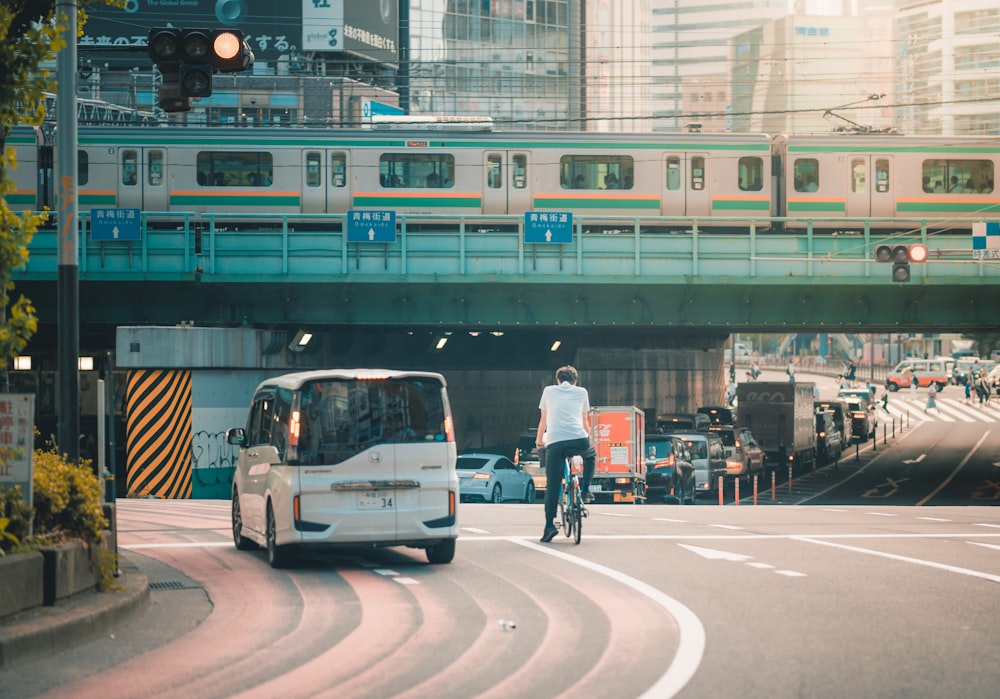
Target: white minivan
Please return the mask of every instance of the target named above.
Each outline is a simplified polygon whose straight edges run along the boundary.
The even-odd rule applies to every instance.
[[[430,563],[450,563],[455,553],[459,491],[454,430],[444,376],[430,372],[371,369],[333,369],[286,374],[261,382],[253,396],[246,425],[227,430],[227,442],[240,448],[232,489],[232,528],[235,547],[244,550],[265,546],[272,567],[288,566],[300,548],[346,545],[423,547]]]

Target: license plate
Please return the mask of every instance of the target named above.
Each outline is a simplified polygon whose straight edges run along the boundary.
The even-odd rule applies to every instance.
[[[395,506],[394,493],[389,491],[368,491],[358,494],[358,509],[393,509]]]
[[[602,492],[603,488],[602,485],[598,484],[594,484],[592,483],[590,487],[590,491],[593,492]]]

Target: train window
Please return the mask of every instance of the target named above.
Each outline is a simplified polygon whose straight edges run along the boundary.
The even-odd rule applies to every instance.
[[[453,155],[446,153],[385,153],[380,156],[380,180],[383,187],[396,188],[402,187],[417,188],[450,188],[454,186],[454,177],[455,167]]]
[[[527,185],[527,158],[525,154],[513,155],[512,162],[512,185],[514,189],[524,189]]]
[[[122,155],[122,166],[121,170],[122,176],[122,184],[130,186],[138,184],[138,155],[136,150],[127,149],[121,151]]]
[[[197,182],[205,186],[228,187],[256,187],[265,186],[270,183],[273,171],[273,160],[271,152],[261,151],[199,151],[196,158],[197,174]]]
[[[78,164],[77,185],[79,186],[86,185],[89,180],[89,158],[87,152],[80,150],[82,151],[78,151]]]
[[[503,178],[502,169],[502,160],[500,155],[489,155],[487,159],[488,166],[487,179],[487,186],[491,189],[497,189],[502,187]]]
[[[627,184],[631,189],[634,169],[634,160],[631,156],[609,155],[588,156],[566,155],[560,158],[560,176],[561,186],[565,189],[621,189]]]
[[[922,168],[923,188],[925,192],[942,193],[992,193],[994,189],[994,167],[992,160],[955,160],[934,159],[923,161]]]
[[[150,186],[158,186],[162,184],[163,176],[164,154],[162,150],[153,150],[148,153],[148,164],[147,181]]]
[[[695,156],[691,158],[691,181],[690,185],[692,190],[703,190],[705,186],[705,158],[701,156]]]
[[[877,159],[875,166],[875,190],[879,193],[884,193],[888,192],[890,187],[889,174],[889,161],[885,159]]]
[[[738,163],[739,187],[741,191],[760,191],[763,187],[763,159],[759,157],[754,156],[752,157],[740,157]]]
[[[320,186],[322,182],[321,169],[321,155],[317,152],[306,152],[305,183],[307,187],[315,188]]]
[[[819,183],[818,160],[814,158],[799,158],[794,161],[794,188],[796,192],[814,192],[818,190]]]
[[[331,156],[331,183],[334,188],[342,188],[346,186],[346,153],[333,153]]]
[[[867,166],[866,161],[859,159],[851,160],[851,191],[854,193],[861,193],[866,191],[867,183],[867,174],[866,176]]]
[[[680,189],[681,185],[681,180],[680,159],[676,156],[670,156],[667,158],[666,171],[666,189],[670,191],[675,191]]]

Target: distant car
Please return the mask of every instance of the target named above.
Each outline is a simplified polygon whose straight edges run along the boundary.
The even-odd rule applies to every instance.
[[[863,442],[875,435],[875,427],[873,419],[875,412],[872,405],[862,398],[853,397],[849,397],[847,401],[849,413],[851,417],[853,440],[855,442]]]
[[[976,357],[974,358],[964,358],[956,361],[951,374],[952,382],[957,385],[963,385],[974,376],[987,375],[996,366],[996,362],[989,360],[983,360]]]
[[[662,432],[693,431],[707,431],[711,423],[710,419],[707,415],[700,413],[669,413],[657,415],[656,422],[657,429]]]
[[[842,397],[837,399],[826,401],[814,401],[814,408],[817,410],[828,410],[832,412],[834,423],[839,431],[842,446],[846,446],[852,442],[852,420],[849,414],[847,403]]]
[[[513,460],[515,465],[519,466],[533,478],[535,489],[536,497],[541,497],[546,490],[547,478],[543,464],[543,450],[539,450],[535,444],[538,429],[531,429],[520,436]]]
[[[834,463],[838,461],[844,448],[841,439],[841,433],[835,423],[833,412],[829,410],[816,410],[815,415],[815,420],[817,452],[817,460],[825,464]]]
[[[671,501],[683,504],[695,504],[696,486],[694,468],[684,441],[674,435],[662,433],[647,433],[645,438],[647,502],[664,502]]]
[[[908,358],[898,363],[889,373],[886,378],[886,388],[890,391],[904,390],[910,388],[910,376],[916,375],[919,388],[925,388],[934,382],[939,390],[952,381],[950,373],[953,369],[953,360],[946,358],[926,359]]]
[[[718,492],[719,476],[726,476],[727,470],[725,448],[721,439],[718,435],[711,432],[699,433],[688,432],[675,435],[684,441],[690,455],[690,459],[694,468],[696,483],[696,494],[701,493],[714,494]]]
[[[535,502],[535,487],[532,477],[508,458],[502,455],[472,453],[457,456],[456,467],[459,479],[461,501],[479,501],[497,503],[513,500],[528,503]]]
[[[717,425],[730,426],[736,425],[736,413],[731,407],[725,406],[702,406],[697,409],[697,412],[708,416],[710,421],[710,425],[715,426]]]
[[[870,431],[858,433],[856,430],[853,435],[859,439],[856,441],[864,441],[867,437],[873,437],[878,426],[878,411],[876,410],[875,399],[869,391],[863,388],[858,389],[841,389],[838,394],[838,399],[844,400],[849,402],[854,399],[860,400],[864,404],[865,408],[870,414]],[[941,386],[937,387],[940,391]],[[856,421],[852,423],[856,425]]]
[[[731,477],[740,478],[749,482],[754,475],[762,475],[765,468],[766,456],[756,439],[748,428],[729,426],[713,426],[709,431],[719,436],[725,449],[726,465],[726,474]]]

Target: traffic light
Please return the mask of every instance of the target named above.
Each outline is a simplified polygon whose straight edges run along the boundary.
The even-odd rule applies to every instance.
[[[191,107],[191,98],[206,97],[212,95],[212,75],[216,72],[238,72],[248,69],[253,62],[254,57],[242,31],[227,29],[180,29],[169,27],[150,29],[148,36],[149,55],[164,79],[158,89],[158,103],[161,109],[168,112],[188,111]]]
[[[893,263],[892,282],[910,282],[910,262],[920,263],[926,262],[928,255],[927,245],[921,244],[914,244],[910,245],[900,244],[892,245],[885,244],[877,246],[874,254],[877,262]]]

